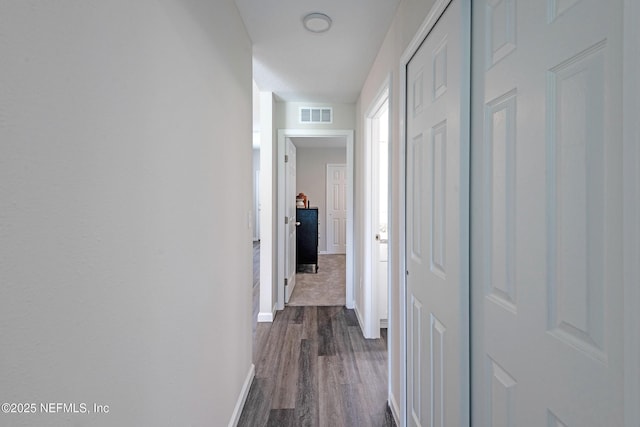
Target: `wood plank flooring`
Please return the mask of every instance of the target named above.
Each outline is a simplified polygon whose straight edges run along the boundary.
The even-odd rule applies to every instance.
[[[256,366],[256,374],[238,425],[255,427],[272,426],[308,426],[354,427],[396,426],[387,405],[387,355],[386,330],[382,330],[384,338],[376,340],[365,340],[360,330],[354,311],[338,306],[306,306],[294,307],[290,306],[279,312],[273,323],[261,323],[257,325],[254,343],[254,362]]]

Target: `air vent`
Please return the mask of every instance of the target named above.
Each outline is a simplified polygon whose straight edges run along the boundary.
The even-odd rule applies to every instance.
[[[332,124],[332,108],[322,108],[300,107],[300,123],[311,123]]]

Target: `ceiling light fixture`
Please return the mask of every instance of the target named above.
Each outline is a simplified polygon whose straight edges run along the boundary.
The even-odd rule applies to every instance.
[[[325,14],[321,13],[311,13],[304,16],[303,20],[303,24],[306,29],[311,32],[316,33],[322,33],[328,31],[332,25],[332,21],[330,17]]]

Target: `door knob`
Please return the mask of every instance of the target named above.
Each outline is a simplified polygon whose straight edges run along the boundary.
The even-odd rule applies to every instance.
[[[378,241],[380,241],[380,235],[378,234],[375,235],[375,240]]]
[[[294,224],[297,226],[300,226],[301,224],[302,223],[298,221]]]

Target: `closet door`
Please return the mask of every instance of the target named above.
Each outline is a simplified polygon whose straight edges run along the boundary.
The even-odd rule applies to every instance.
[[[622,125],[621,54],[622,2],[589,0],[481,0],[473,3],[473,41],[472,256],[473,417],[475,425],[498,426],[623,426],[623,378],[622,184]]]
[[[408,424],[412,426],[468,426],[469,390],[468,305],[468,176],[468,131],[463,118],[469,116],[467,85],[462,83],[468,76],[464,35],[468,26],[463,17],[463,10],[468,10],[468,1],[452,0],[407,66],[407,207],[406,263],[407,267],[407,365],[408,371],[407,408]]]

